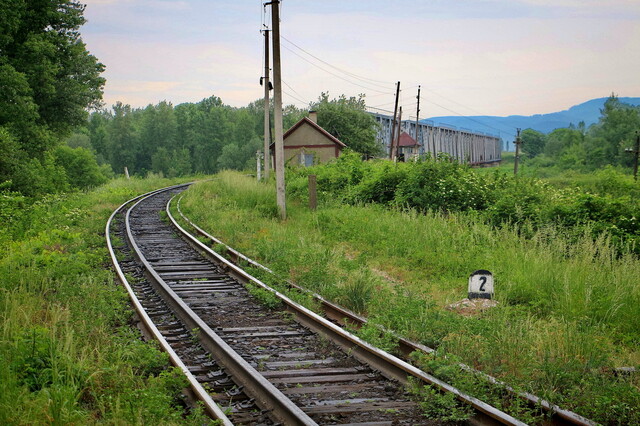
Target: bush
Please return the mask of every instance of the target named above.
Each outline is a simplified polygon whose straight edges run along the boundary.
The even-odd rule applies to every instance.
[[[85,189],[98,186],[106,182],[107,178],[103,173],[102,168],[98,165],[94,155],[86,149],[81,147],[73,148],[65,145],[61,145],[54,150],[54,155],[56,164],[65,170],[69,185],[73,188],[78,189]]]
[[[496,171],[492,173],[478,173],[473,169],[444,157],[407,163],[394,163],[384,160],[363,162],[355,153],[346,153],[334,162],[309,168],[290,170],[289,189],[294,196],[307,199],[307,175],[316,174],[320,201],[340,201],[352,204],[373,203],[417,210],[421,212],[432,211],[444,212],[477,211],[486,222],[494,226],[517,225],[521,232],[538,230],[553,225],[568,230],[578,239],[587,228],[594,239],[604,232],[610,234],[613,242],[621,251],[630,250],[640,253],[640,204],[629,194],[640,195],[640,186],[614,168],[602,169],[595,177],[580,175],[569,180],[554,179],[557,187],[535,178],[515,177]],[[568,182],[579,182],[577,186]]]

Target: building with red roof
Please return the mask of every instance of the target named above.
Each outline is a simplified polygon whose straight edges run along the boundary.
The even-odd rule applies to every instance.
[[[419,149],[421,145],[412,137],[406,132],[402,131],[399,138],[398,145],[398,150],[399,154],[404,155],[405,160],[415,157],[419,155]]]

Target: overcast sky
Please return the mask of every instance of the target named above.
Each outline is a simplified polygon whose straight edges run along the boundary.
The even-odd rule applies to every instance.
[[[420,118],[443,115],[526,115],[559,111],[587,100],[615,93],[621,96],[640,96],[640,0],[318,0],[282,0],[281,9],[283,100],[303,108],[326,90],[333,96],[366,93],[367,105],[392,110],[396,81],[401,81],[402,93],[400,99],[406,114],[415,115],[417,85],[422,85]],[[197,101],[215,94],[230,106],[244,106],[262,96],[259,79],[263,72],[263,23],[270,25],[270,9],[257,0],[85,0],[87,22],[80,31],[88,49],[106,65],[105,103],[109,107],[118,100],[138,108],[164,100],[177,104]]]

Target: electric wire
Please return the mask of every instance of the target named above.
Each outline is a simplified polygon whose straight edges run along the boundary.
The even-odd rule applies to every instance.
[[[452,99],[446,97],[436,92],[431,89],[426,88],[425,90],[440,97],[441,98],[458,105],[481,116],[485,114],[465,105]],[[517,128],[510,126],[506,125],[506,127],[511,128],[509,129],[517,130]],[[457,112],[454,112],[458,115],[465,116],[463,117],[468,117],[467,115],[463,115]],[[493,128],[491,126],[484,124],[485,126]],[[440,105],[434,103],[435,105],[440,106]],[[443,107],[441,108],[447,109]],[[503,131],[507,131],[505,130],[503,129]]]
[[[385,92],[353,82],[343,77],[317,65],[300,55],[296,52],[284,45],[282,45],[283,48],[289,51],[311,65],[346,82],[359,87],[379,93],[384,94],[390,94]]]
[[[305,108],[309,106],[310,104],[299,98],[284,90],[282,90],[282,93],[286,95],[292,99],[297,100],[302,106],[303,104]]]
[[[365,85],[355,82],[343,76],[337,74],[309,60],[284,44],[282,47],[311,65],[327,73],[348,83],[370,91],[376,92],[377,94],[369,96],[370,98],[386,95],[396,96],[392,93],[383,91],[376,89],[370,86],[387,89],[389,84],[395,86],[395,83],[373,79],[356,74],[336,66],[318,57],[282,35],[281,38],[289,44],[319,62],[351,78],[367,84]],[[499,132],[504,131],[511,132],[516,127],[506,126],[499,128],[490,125],[432,101],[428,97],[424,101],[443,109],[463,118],[487,128],[489,128]],[[481,113],[463,104],[438,93],[433,90],[421,85],[424,90],[441,98],[481,115]],[[291,86],[287,83],[283,81],[286,86],[299,96],[295,96],[283,91],[287,96],[300,102],[306,106],[313,104],[303,100],[301,95]],[[390,102],[381,104],[374,106],[366,106],[370,109],[376,109],[380,111],[391,112],[379,108],[394,104],[395,100]],[[417,105],[417,101],[412,103],[406,104],[403,103],[403,95],[401,89],[400,94],[399,104],[405,108]],[[264,5],[263,21],[262,26],[268,28],[266,21],[267,9]],[[417,88],[418,84],[404,88],[403,90],[407,90]]]
[[[288,83],[281,79],[281,82],[294,92],[294,93],[300,97],[296,99],[301,100],[300,98],[306,98],[298,92],[290,85]],[[303,102],[308,105],[312,104],[312,102]]]
[[[317,60],[330,67],[351,77],[361,81],[364,83],[373,85],[384,89],[388,89],[392,85],[395,83],[372,79],[355,74],[335,66],[325,61],[304,49],[295,43],[285,37],[281,35],[281,38],[303,52]]]
[[[512,130],[506,130],[506,128],[511,128],[511,126],[505,126],[504,128],[500,129],[482,122],[466,115],[464,115],[458,112],[438,104],[427,99],[425,101],[455,114],[463,118],[481,125],[488,128],[495,130],[499,132],[507,132],[507,131],[511,134]]]

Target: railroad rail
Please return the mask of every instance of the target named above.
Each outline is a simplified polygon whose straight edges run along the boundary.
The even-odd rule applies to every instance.
[[[528,392],[517,391],[505,383],[487,374],[461,363],[460,367],[464,370],[482,377],[489,382],[499,386],[528,403],[530,407],[542,410],[549,419],[549,423],[560,425],[596,426],[597,423],[571,411],[562,408]],[[318,294],[287,280],[280,280],[290,288],[308,294],[317,302],[322,311],[323,315],[343,327],[358,328],[365,326],[368,322],[366,318],[353,312],[330,301]],[[180,205],[181,196],[176,203],[176,209],[183,222],[187,224],[196,235],[208,241],[210,246],[215,246],[219,253],[235,265],[238,266],[242,263],[250,265],[263,270],[271,274],[276,275],[271,269],[246,256],[200,227],[182,212]],[[404,361],[411,362],[410,355],[415,352],[421,352],[427,354],[435,352],[435,350],[425,345],[410,340],[398,335],[393,331],[380,327],[381,334],[394,337],[398,352]],[[167,214],[172,215],[168,209]]]
[[[158,340],[171,359],[187,376],[194,394],[203,402],[208,413],[226,424],[381,424],[433,424],[420,414],[419,404],[406,393],[405,386],[410,379],[429,384],[444,392],[450,392],[473,408],[475,413],[470,422],[474,424],[524,424],[507,414],[464,393],[392,355],[378,349],[267,286],[190,235],[170,216],[168,204],[173,196],[187,188],[188,184],[159,190],[131,200],[115,211],[107,224],[108,245],[118,277],[126,287],[145,329]],[[271,309],[257,302],[252,294],[275,301],[278,309]],[[118,236],[125,244],[114,247],[110,236]],[[169,213],[166,221],[160,216]]]

